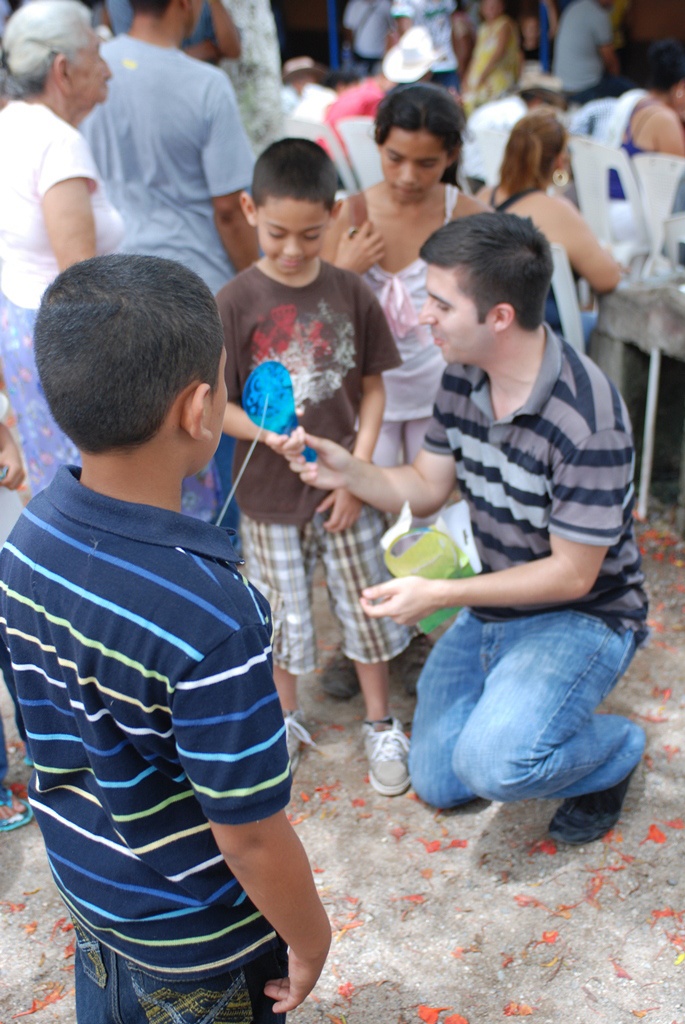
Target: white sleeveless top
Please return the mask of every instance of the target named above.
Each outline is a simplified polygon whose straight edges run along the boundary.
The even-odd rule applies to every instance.
[[[375,264],[363,275],[381,304],[403,362],[400,366],[383,374],[386,396],[384,421],[406,421],[423,418],[432,414],[434,400],[446,364],[440,351],[434,344],[430,328],[419,323],[418,316],[427,297],[426,284],[426,262],[418,258],[394,275]],[[455,186],[445,185],[445,224],[450,221],[460,193]]]

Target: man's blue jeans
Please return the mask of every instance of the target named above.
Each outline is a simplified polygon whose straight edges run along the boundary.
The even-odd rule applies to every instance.
[[[552,612],[499,623],[486,623],[465,609],[432,650],[418,682],[418,700],[412,731],[409,768],[416,793],[428,803],[445,809],[479,797],[508,802],[532,797],[563,798],[604,790],[625,778],[641,759],[645,740],[643,729],[623,717],[593,713],[627,668],[636,647],[632,632],[620,635],[595,617],[571,611]]]
[[[165,1024],[285,1024],[286,1014],[273,1014],[273,1001],[264,996],[263,989],[266,981],[287,975],[287,953],[284,944],[264,954],[240,968],[200,980],[182,980],[144,970],[97,941],[75,923],[76,944],[75,973],[76,1001],[76,1019],[79,1024]]]

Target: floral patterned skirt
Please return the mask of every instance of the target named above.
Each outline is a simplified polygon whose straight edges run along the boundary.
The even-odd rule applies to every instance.
[[[34,359],[33,336],[37,311],[16,306],[0,292],[0,347],[6,388],[17,422],[17,428],[27,469],[31,490],[34,495],[48,485],[61,465],[80,465],[79,451],[56,423],[51,414],[41,386]],[[218,476],[213,461],[194,477],[187,478],[183,484],[182,509],[184,513],[205,521],[211,521],[221,507],[221,490]]]

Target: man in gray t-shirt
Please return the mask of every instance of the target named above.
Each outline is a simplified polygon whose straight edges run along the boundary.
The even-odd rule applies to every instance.
[[[569,100],[582,104],[601,97],[619,96],[634,84],[621,77],[618,58],[613,47],[613,34],[609,13],[613,0],[575,0],[564,9],[560,21],[555,45],[553,74],[561,79]]]
[[[239,271],[252,263],[258,255],[255,233],[242,214],[238,197],[251,181],[253,156],[238,113],[233,87],[224,72],[185,55],[179,48],[183,39],[192,33],[199,7],[179,0],[133,0],[134,18],[129,34],[117,37],[102,46],[102,54],[112,70],[108,99],[83,122],[82,129],[90,144],[111,201],[122,213],[125,223],[124,251],[174,258],[199,274],[214,293]]]

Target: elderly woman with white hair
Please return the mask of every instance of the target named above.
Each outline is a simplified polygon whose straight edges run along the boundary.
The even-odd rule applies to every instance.
[[[35,0],[19,9],[6,23],[0,54],[0,95],[9,101],[0,114],[0,252],[3,262],[0,283],[0,342],[7,388],[15,413],[33,493],[47,485],[60,465],[78,461],[78,453],[53,420],[42,393],[34,361],[32,338],[36,313],[43,291],[59,272],[74,263],[117,250],[123,236],[123,221],[106,197],[92,155],[77,126],[95,105],[106,100],[109,69],[99,53],[99,40],[91,25],[90,11],[77,0]]]

